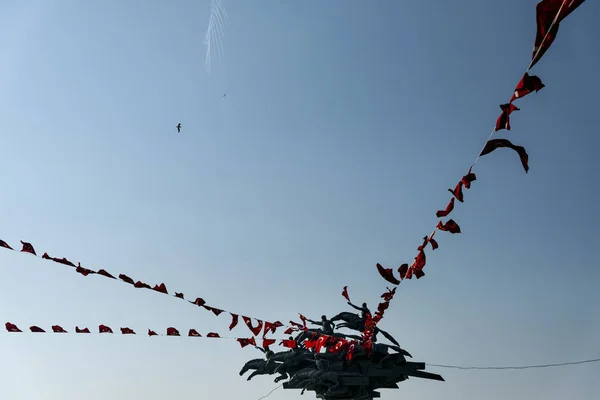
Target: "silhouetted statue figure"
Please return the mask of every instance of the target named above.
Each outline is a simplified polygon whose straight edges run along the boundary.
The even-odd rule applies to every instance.
[[[346,303],[355,309],[361,311],[361,318],[363,322],[363,323],[367,320],[367,316],[370,315],[371,315],[371,313],[366,303],[363,303],[361,308],[353,304],[349,301]]]
[[[308,319],[306,320],[308,321],[315,325],[321,326],[322,328],[318,330],[320,331],[319,332],[325,335],[333,335],[334,331],[334,325],[332,321],[328,320],[326,316],[322,314],[321,319],[321,321],[319,322]]]

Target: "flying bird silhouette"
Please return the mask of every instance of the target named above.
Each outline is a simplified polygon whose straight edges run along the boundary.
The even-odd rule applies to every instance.
[[[182,125],[181,123],[177,123],[179,124],[176,126],[178,133],[180,133]]]

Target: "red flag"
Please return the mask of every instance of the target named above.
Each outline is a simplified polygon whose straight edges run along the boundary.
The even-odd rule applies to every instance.
[[[153,288],[149,285],[143,282],[139,281],[137,281],[134,285],[134,287],[138,288],[142,288],[151,289]]]
[[[585,1],[583,0],[544,0],[536,5],[536,12],[537,30],[536,35],[530,68],[532,68],[542,57],[549,48],[555,39],[559,28],[559,23],[580,5]]]
[[[16,325],[9,322],[6,322],[5,325],[6,330],[9,332],[17,333],[18,332],[22,332]]]
[[[415,277],[418,279],[419,279],[425,275],[425,273],[420,269],[413,269]]]
[[[353,358],[353,355],[355,351],[356,347],[356,343],[357,342],[353,341],[348,345],[348,348],[346,356],[346,360],[349,361]]]
[[[203,306],[207,303],[201,298],[197,298],[195,301],[191,301],[189,302],[198,306]]]
[[[401,279],[405,279],[406,276],[407,278],[408,270],[408,264],[403,264],[399,267],[398,271],[400,275]],[[409,277],[408,279],[410,279]]]
[[[285,336],[286,335],[289,335],[293,333],[296,329],[292,327],[290,327],[284,331]]]
[[[123,281],[132,285],[136,284],[135,283],[132,278],[128,277],[127,275],[121,274],[118,277]]]
[[[99,333],[113,333],[112,329],[110,327],[103,325],[99,325]]]
[[[157,336],[158,335],[155,331],[148,329],[148,335],[149,337],[153,336]]]
[[[217,333],[213,332],[209,332],[207,335],[208,338],[220,338],[220,335]]]
[[[96,274],[96,272],[92,270],[81,267],[79,263],[78,264],[77,268],[76,266],[76,271],[84,276],[88,276],[90,274]]]
[[[502,129],[511,130],[510,123],[510,119],[509,115],[514,111],[521,110],[512,103],[510,103],[500,105],[502,112],[498,118],[496,123],[495,132]]]
[[[89,329],[86,327],[82,329],[80,329],[77,325],[76,327],[76,333],[87,333],[87,334],[91,333]]]
[[[451,219],[444,224],[442,224],[442,221],[439,221],[436,228],[442,231],[447,231],[453,234],[460,233],[462,233],[461,232],[460,228],[456,222]]]
[[[174,327],[171,327],[167,328],[167,336],[180,336],[180,335],[179,331],[175,328]]]
[[[516,99],[521,98],[534,91],[537,92],[545,87],[540,78],[536,76],[531,76],[526,72],[523,77],[517,85],[511,98],[510,102],[512,102]]]
[[[299,327],[306,327],[307,322],[307,318],[301,314],[299,314],[299,316],[303,324],[304,325]]]
[[[520,146],[514,145],[507,139],[490,139],[486,144],[480,155],[481,156],[488,154],[492,152],[498,148],[505,147],[510,148],[517,152],[520,158],[523,167],[527,173],[529,169],[528,164],[528,155],[524,147]]]
[[[321,335],[317,340],[315,346],[315,353],[319,353],[322,347],[325,346],[329,338],[329,337],[325,335]]]
[[[75,267],[75,265],[70,261],[64,257],[61,259],[49,256],[48,253],[44,253],[42,256],[43,259],[51,260],[55,262],[59,263],[73,267]]]
[[[378,271],[383,278],[387,281],[391,283],[396,285],[400,284],[400,281],[396,278],[394,277],[393,272],[391,268],[385,268],[378,263],[377,262],[376,268],[377,266]]]
[[[288,348],[293,349],[297,347],[297,344],[295,340],[291,339],[286,339],[288,340],[282,340],[281,345],[284,347]]]
[[[435,230],[429,237],[429,241],[431,245],[432,249],[433,250],[437,249],[439,246],[437,242],[433,237],[435,233]]]
[[[14,249],[5,242],[6,241],[0,240],[0,247],[2,247],[6,248],[10,250],[12,250]]]
[[[62,326],[57,325],[53,325],[52,328],[53,332],[56,333],[69,333],[61,327]]]
[[[472,173],[470,168],[469,171],[466,175],[463,176],[461,180],[463,184],[466,189],[470,189],[471,183],[476,180],[476,174]]]
[[[29,328],[31,332],[36,333],[45,333],[45,331],[41,328],[36,326],[32,326]]]
[[[119,329],[121,330],[121,332],[123,335],[128,334],[135,334],[135,332],[131,329],[127,327],[123,327]]]
[[[188,335],[188,336],[195,337],[201,337],[201,335],[194,329],[190,329]]]
[[[347,286],[344,286],[342,294],[343,297],[346,298],[347,301],[350,301],[347,289]]]
[[[238,323],[238,315],[236,314],[230,313],[230,314],[232,317],[232,321],[230,325],[229,326],[229,331],[231,331]]]
[[[101,269],[97,271],[97,274],[107,277],[107,278],[116,279],[114,276],[105,270],[103,269]]]
[[[449,189],[448,190],[449,192],[453,194],[453,195],[458,201],[462,202],[464,201],[462,189],[463,184],[462,180],[458,182],[454,189],[455,190]]]
[[[445,217],[450,214],[453,210],[454,206],[454,203],[455,197],[451,198],[448,204],[445,209],[446,210],[438,210],[436,213],[436,217],[439,218]]]
[[[205,305],[204,308],[209,311],[214,312],[212,313],[216,316],[218,316],[224,311],[222,310],[208,306]]]
[[[252,323],[251,318],[245,316],[241,316],[247,326],[252,332],[254,336],[258,336],[260,333],[262,329],[263,323],[263,321],[259,320],[257,320],[257,325],[255,328]]]
[[[265,321],[264,323],[263,338],[269,333],[275,333],[277,328],[274,323],[269,322]]]
[[[395,286],[394,288],[390,290],[391,289],[387,288],[387,292],[382,294],[381,297],[382,298],[386,301],[388,302],[391,301],[395,294],[396,290]]]
[[[253,337],[248,339],[242,338],[238,338],[237,340],[240,344],[242,348],[247,347],[245,346],[251,345],[256,346],[255,340]]]
[[[263,343],[262,347],[265,348],[266,348],[275,343],[276,341],[272,339],[263,339]]]
[[[184,299],[184,294],[182,293],[175,292],[175,297],[182,299]]]
[[[22,249],[21,252],[26,252],[30,253],[34,255],[37,255],[31,243],[25,242],[21,240],[22,245]]]
[[[159,284],[161,285],[155,285],[153,289],[153,290],[157,291],[161,293],[168,294],[168,292],[164,283]]]

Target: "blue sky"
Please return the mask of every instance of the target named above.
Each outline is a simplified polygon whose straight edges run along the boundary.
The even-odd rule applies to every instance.
[[[435,211],[445,206],[452,188],[476,156],[530,59],[535,33],[535,1],[325,1],[222,0],[229,15],[224,33],[222,62],[214,53],[211,75],[205,71],[203,38],[210,10],[208,1],[129,1],[24,0],[0,3],[0,177],[2,182],[0,238],[16,246],[20,239],[32,242],[37,250],[153,283],[165,282],[168,287],[232,311],[271,320],[335,313],[347,309],[340,290],[347,284],[353,300],[375,306],[386,285],[374,269],[377,262],[391,267],[411,261],[421,240],[435,226]],[[542,78],[547,88],[520,101],[521,111],[512,114],[512,130],[501,134],[529,150],[531,170],[525,175],[515,153],[502,149],[481,159],[476,168],[478,179],[452,214],[463,230],[462,235],[437,234],[440,250],[429,254],[425,279],[403,283],[382,324],[420,362],[463,365],[523,365],[600,357],[600,272],[595,252],[598,240],[597,92],[600,35],[594,29],[600,5],[591,0],[566,19],[553,46],[532,72]],[[276,386],[268,377],[247,382],[237,374],[245,360],[261,354],[229,340],[22,334],[0,334],[2,395],[8,399],[163,399],[172,395],[256,399]],[[57,265],[19,253],[0,251],[0,320],[27,326],[128,326],[143,334],[147,328],[227,332],[229,320],[175,300],[92,276],[85,278]],[[600,391],[600,363],[563,368],[519,371],[460,371],[428,367],[446,378],[445,384],[411,379],[397,391],[383,391],[383,398],[439,399],[590,398]],[[273,400],[297,399],[300,392],[279,390],[270,395]],[[248,336],[242,325],[229,335]],[[180,136],[174,127],[180,120],[184,126]]]

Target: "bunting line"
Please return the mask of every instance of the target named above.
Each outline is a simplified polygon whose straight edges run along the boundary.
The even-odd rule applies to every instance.
[[[543,0],[536,5],[537,32],[531,61],[524,74],[514,90],[508,103],[500,105],[501,113],[496,122],[495,126],[475,160],[471,165],[466,175],[461,178],[454,189],[448,189],[452,196],[445,209],[436,211],[436,216],[438,220],[436,227],[429,236],[425,236],[421,245],[417,248],[418,253],[411,265],[403,264],[397,269],[401,279],[395,278],[393,268],[385,268],[378,263],[376,266],[380,276],[390,283],[398,285],[405,279],[411,279],[413,274],[418,280],[426,274],[422,271],[426,264],[425,247],[430,244],[433,251],[439,247],[434,237],[436,229],[454,234],[461,233],[461,227],[451,218],[444,223],[442,218],[447,217],[454,209],[455,201],[464,202],[463,189],[470,189],[470,184],[477,179],[475,173],[472,172],[476,164],[481,157],[499,148],[510,148],[516,152],[526,173],[529,169],[528,161],[529,157],[524,147],[512,144],[508,139],[491,139],[497,131],[504,129],[510,131],[510,113],[521,110],[512,103],[532,92],[537,92],[545,87],[540,78],[536,76],[529,75],[529,71],[542,57],[554,41],[561,21],[582,4],[586,0]],[[365,334],[368,338],[367,330],[372,333],[378,322],[372,320],[372,325],[365,329]]]
[[[279,327],[290,327],[293,325],[285,325],[279,321],[272,322],[252,317],[242,315],[207,305],[206,301],[202,298],[198,297],[194,301],[186,300],[184,294],[177,292],[173,295],[169,294],[165,284],[162,283],[152,286],[142,281],[136,281],[132,278],[124,274],[119,274],[118,278],[102,268],[97,271],[82,267],[79,261],[76,265],[71,261],[64,257],[63,258],[51,257],[45,252],[41,257],[37,255],[34,246],[30,243],[21,240],[22,248],[19,252],[28,253],[38,258],[51,261],[65,266],[71,268],[76,272],[86,277],[90,275],[100,275],[106,278],[121,282],[132,286],[139,289],[146,289],[185,301],[189,303],[203,308],[217,316],[223,313],[229,313],[231,317],[231,322],[229,326],[229,332],[237,326],[240,318],[255,336],[259,336],[261,331],[263,331],[263,337],[270,333],[274,333]],[[6,241],[0,239],[0,247],[8,250],[15,251]]]

